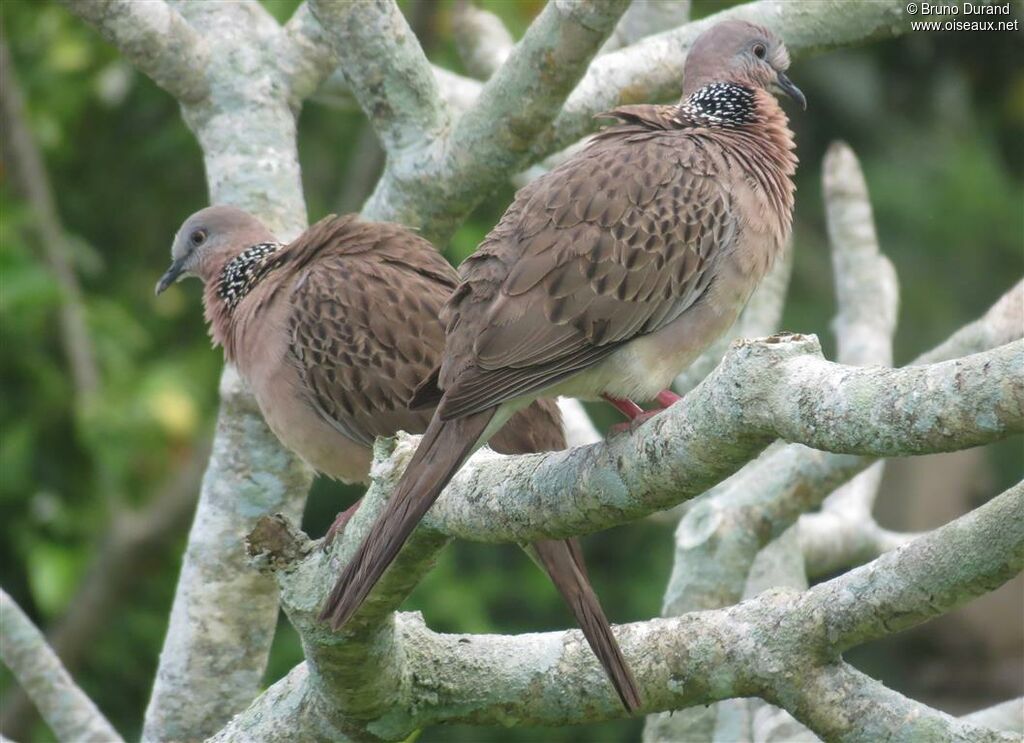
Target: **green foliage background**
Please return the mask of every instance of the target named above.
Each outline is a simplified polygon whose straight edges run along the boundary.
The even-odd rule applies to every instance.
[[[184,465],[212,431],[221,358],[205,337],[196,284],[186,284],[155,300],[151,289],[167,263],[170,239],[183,217],[207,203],[200,149],[181,121],[176,104],[61,6],[50,2],[5,0],[0,11],[35,139],[42,150],[63,223],[72,236],[74,265],[84,291],[89,332],[101,368],[102,388],[95,400],[76,399],[59,338],[57,312],[62,295],[46,264],[9,166],[0,175],[0,432],[0,578],[5,589],[45,628],[61,618],[106,534],[113,514],[146,504]],[[896,264],[903,291],[896,360],[902,364],[981,313],[1024,273],[1024,82],[1020,38],[1010,34],[922,33],[796,63],[791,74],[811,100],[807,114],[793,114],[800,155],[795,271],[785,328],[819,334],[831,350],[829,323],[834,305],[819,183],[821,157],[831,139],[846,138],[861,155],[884,249]],[[185,536],[177,528],[132,569],[137,578],[113,610],[73,673],[122,733],[137,737],[165,628]],[[516,548],[455,544],[408,603],[441,631],[516,632],[564,627],[569,621],[551,587]],[[613,622],[656,616],[671,561],[671,526],[647,520],[592,537],[585,542],[595,584]],[[310,218],[356,208],[373,181],[353,181],[354,160],[373,142],[360,114],[307,103],[300,122],[300,153]],[[425,731],[420,741],[636,740],[641,723],[635,721],[558,731],[451,729]],[[450,33],[452,3],[425,0],[407,9],[433,61],[461,71]],[[456,264],[473,249],[511,200],[511,187],[488,197],[446,247]],[[359,492],[321,481],[315,485],[304,526],[317,535]],[[296,636],[282,620],[266,680],[271,683],[302,658]],[[484,3],[520,35],[542,3],[493,0]],[[1021,475],[1019,442],[992,449],[996,491]],[[298,3],[294,0],[264,2],[277,17],[285,20]],[[25,738],[47,740],[50,733],[37,722]],[[697,2],[695,17],[720,9],[720,3]],[[594,411],[602,425],[614,420],[606,410]],[[11,679],[4,670],[0,690],[10,691]]]

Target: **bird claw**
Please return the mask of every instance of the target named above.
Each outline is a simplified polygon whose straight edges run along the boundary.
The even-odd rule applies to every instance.
[[[629,417],[628,421],[612,425],[609,429],[609,434],[613,436],[625,433],[631,433],[635,431],[646,422],[683,398],[669,390],[663,390],[657,394],[656,399],[660,407],[650,410],[644,411],[631,401],[622,401],[605,396],[613,404]],[[618,403],[627,403],[636,409],[628,412],[624,405]]]
[[[630,420],[611,425],[609,428],[609,435],[614,436],[632,433],[653,417],[664,411],[664,407],[646,411],[637,415]]]

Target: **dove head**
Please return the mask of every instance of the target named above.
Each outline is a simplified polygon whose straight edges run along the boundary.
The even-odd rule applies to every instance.
[[[190,216],[179,229],[172,245],[172,263],[156,285],[156,294],[161,293],[173,283],[187,276],[195,276],[205,284],[220,278],[226,266],[246,253],[261,253],[260,257],[268,251],[271,245],[274,250],[280,245],[273,234],[257,219],[243,210],[232,206],[218,205],[203,209]]]
[[[714,84],[729,84],[786,94],[806,109],[806,97],[785,75],[790,63],[789,53],[781,39],[769,29],[743,21],[731,20],[718,23],[702,33],[695,41],[689,52],[684,66],[683,97],[688,98],[707,86]]]

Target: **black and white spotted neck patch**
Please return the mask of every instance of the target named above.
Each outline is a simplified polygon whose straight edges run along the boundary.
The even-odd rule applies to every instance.
[[[747,87],[733,83],[712,83],[699,89],[680,103],[676,119],[678,123],[709,127],[736,127],[754,123],[756,119],[754,91]]]
[[[219,297],[232,309],[251,291],[268,272],[272,266],[268,259],[282,247],[282,243],[269,242],[252,245],[225,265],[220,275],[217,291]]]

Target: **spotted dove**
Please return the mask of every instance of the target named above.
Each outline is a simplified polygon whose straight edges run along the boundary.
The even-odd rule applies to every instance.
[[[439,362],[445,336],[438,313],[459,279],[456,272],[427,241],[398,225],[363,222],[352,216],[324,218],[289,245],[282,245],[257,219],[237,208],[216,205],[192,215],[179,230],[172,248],[173,263],[156,287],[158,294],[183,275],[197,275],[204,283],[204,304],[211,335],[250,386],[271,429],[283,443],[320,472],[349,483],[367,480],[374,437],[394,435],[398,430],[422,434],[430,420],[432,410],[412,411],[407,404],[417,386]],[[641,704],[638,691],[587,576],[581,551],[576,540],[549,540],[532,544],[527,551],[541,564],[567,602],[625,706],[632,712]],[[524,453],[565,448],[558,407],[549,399],[540,399],[515,414],[490,442],[495,450],[505,453]],[[331,531],[344,523],[344,513]]]
[[[519,191],[501,220],[460,268],[461,282],[442,311],[447,333],[440,364],[418,389],[412,404],[436,409],[413,459],[371,531],[339,577],[322,612],[338,628],[351,617],[465,458],[518,410],[540,395],[562,394],[589,399],[605,397],[633,416],[642,410],[633,400],[678,400],[666,389],[676,375],[732,323],[788,239],[791,225],[796,157],[787,118],[770,92],[783,92],[805,106],[803,94],[785,75],[790,59],[783,42],[770,30],[737,20],[713,25],[696,40],[686,60],[681,101],[675,105],[626,105],[606,114],[619,122],[598,134],[586,149]]]

